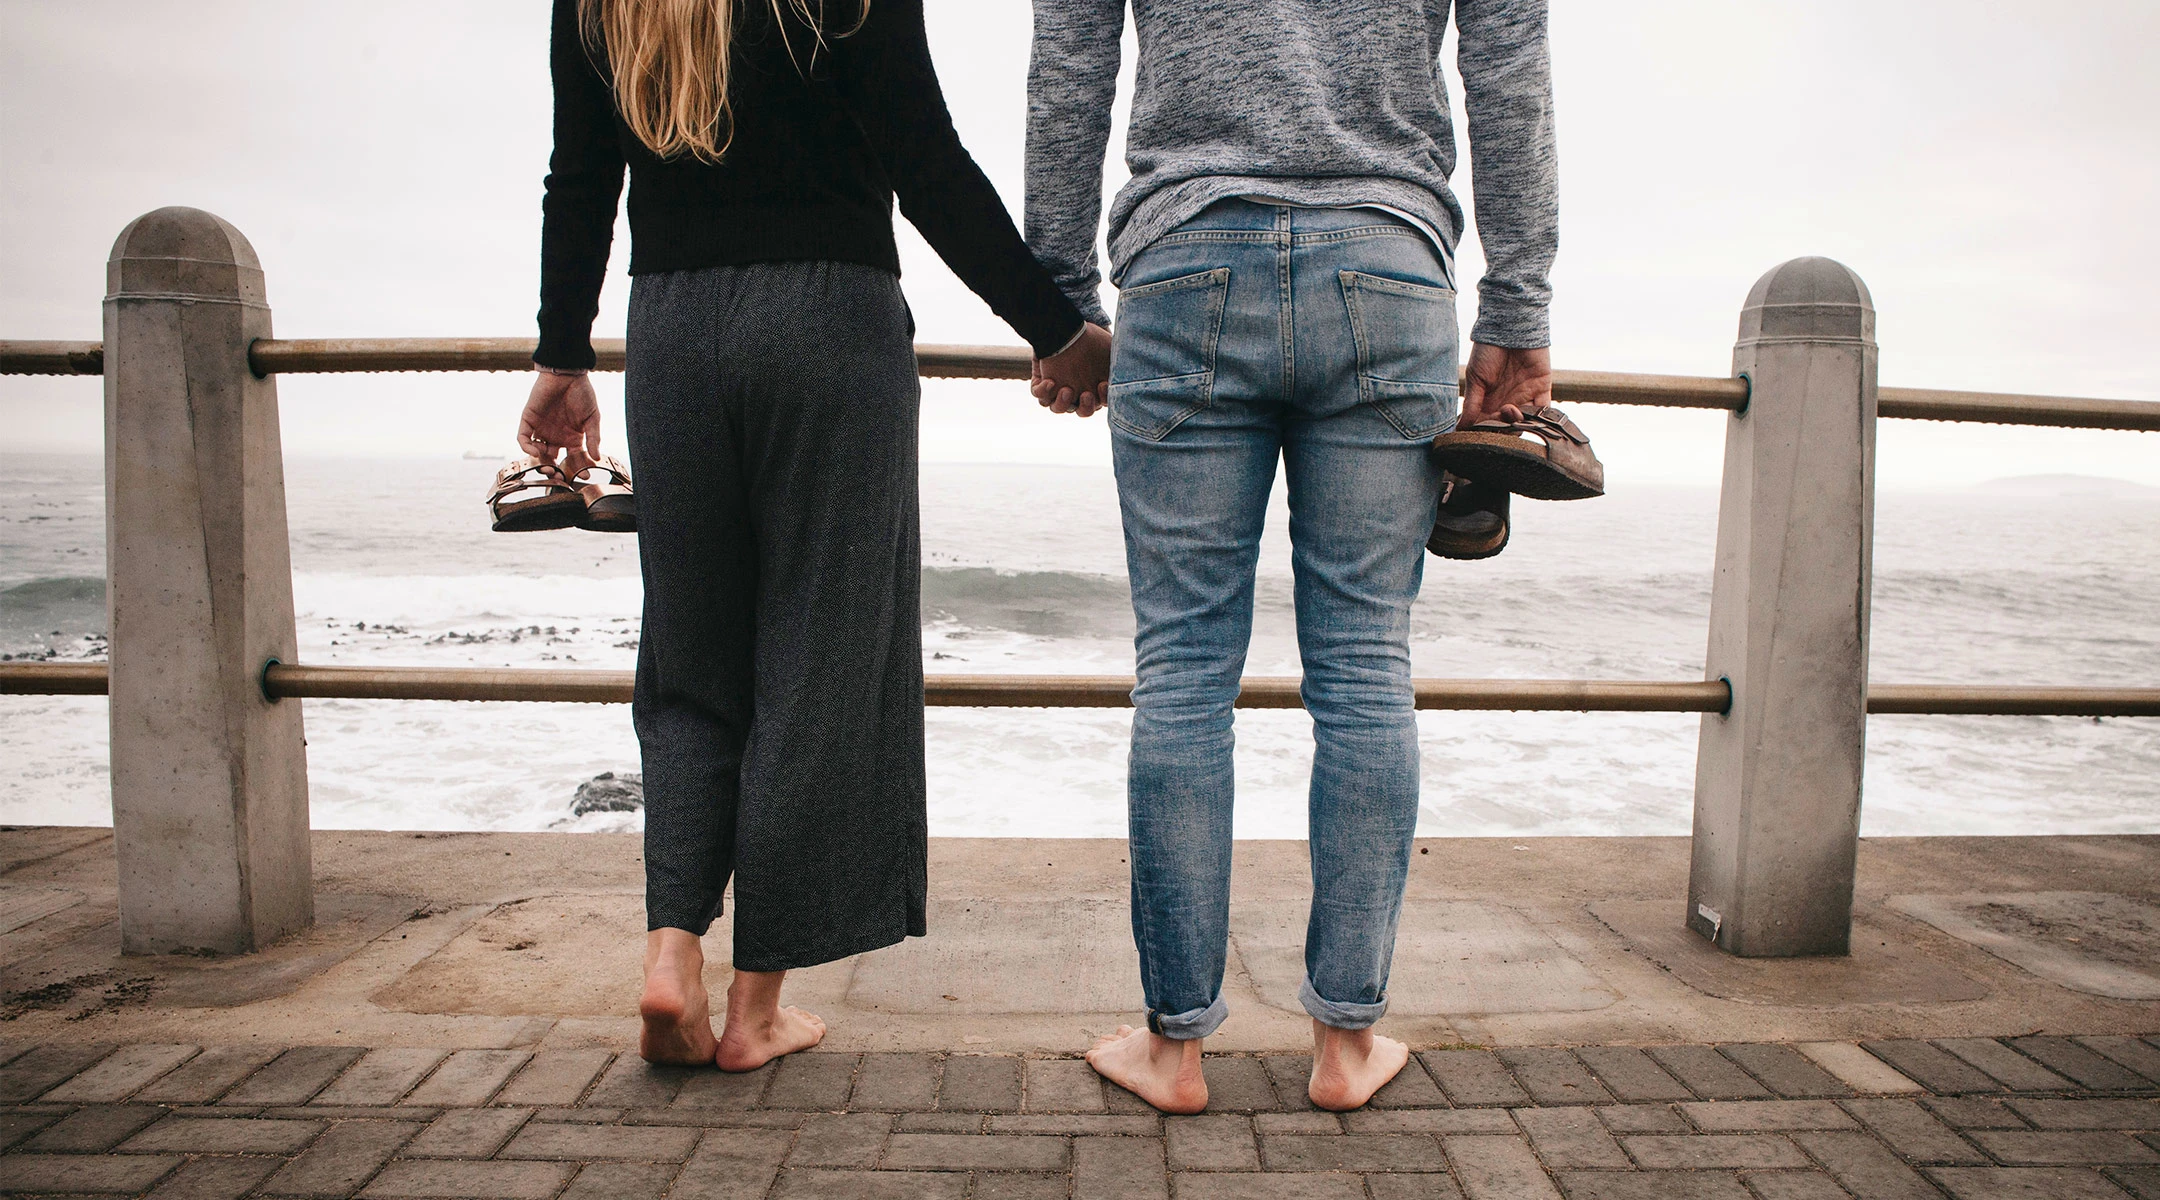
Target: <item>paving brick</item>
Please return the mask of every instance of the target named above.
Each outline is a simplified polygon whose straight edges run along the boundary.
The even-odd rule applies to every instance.
[[[432,1160],[398,1160],[385,1167],[359,1194],[383,1200],[548,1200],[567,1182],[576,1168],[571,1163]]]
[[[1451,1176],[1437,1173],[1409,1173],[1405,1174],[1376,1174],[1366,1176],[1366,1182],[1373,1200],[1462,1200],[1462,1192]]]
[[[88,1192],[134,1194],[146,1189],[183,1162],[177,1155],[146,1155],[10,1154],[0,1158],[0,1195],[48,1192]]]
[[[1176,1200],[1365,1200],[1364,1185],[1356,1175],[1268,1172],[1264,1173],[1195,1173],[1175,1177]]]
[[[316,1094],[310,1102],[321,1105],[388,1105],[397,1103],[448,1056],[445,1051],[394,1047],[369,1050],[326,1087]]]
[[[935,1108],[938,1071],[938,1061],[931,1055],[915,1053],[872,1053],[864,1055],[858,1071],[851,1107],[860,1110],[897,1111],[926,1111]]]
[[[1607,1131],[1593,1110],[1585,1108],[1518,1109],[1514,1116],[1530,1138],[1537,1155],[1549,1169],[1628,1169],[1632,1165],[1620,1146]]]
[[[226,1105],[273,1105],[288,1106],[305,1104],[364,1053],[360,1047],[295,1047],[284,1052],[219,1098],[218,1103]]]
[[[995,1172],[970,1175],[971,1189],[967,1194],[971,1200],[1067,1200],[1072,1182],[1063,1174]]]
[[[1203,1059],[1203,1071],[1209,1086],[1211,1108],[1217,1111],[1250,1111],[1313,1110],[1307,1091],[1310,1075],[1310,1056],[1274,1056],[1269,1058],[1225,1057]]]
[[[1618,1133],[1688,1133],[1693,1128],[1672,1106],[1663,1104],[1635,1104],[1599,1107],[1594,1110],[1609,1130]]]
[[[1913,1038],[1862,1042],[1863,1048],[1931,1091],[1940,1094],[1953,1094],[1999,1092],[2004,1090],[1998,1081],[1956,1056],[1926,1041]]]
[[[539,1051],[497,1094],[494,1102],[501,1105],[537,1107],[574,1105],[610,1061],[612,1052],[598,1049]]]
[[[2065,1099],[2020,1098],[2007,1101],[2007,1106],[2042,1130],[2126,1130],[2131,1131],[2160,1129],[2160,1102],[2143,1099]]]
[[[1939,1168],[1929,1172],[1955,1200],[2122,1200],[2123,1193],[2094,1172],[2075,1169],[2015,1168]]]
[[[1759,1200],[1850,1200],[1850,1195],[1827,1174],[1817,1170],[1751,1172],[1745,1176],[1745,1182],[1750,1192]]]
[[[1789,1098],[1834,1098],[1852,1095],[1852,1089],[1789,1046],[1767,1043],[1721,1044],[1718,1051],[1746,1070],[1778,1096]]]
[[[703,1128],[760,1128],[793,1130],[799,1128],[811,1114],[773,1110],[726,1110],[686,1107],[679,1104],[663,1109],[640,1109],[622,1110],[619,1123],[629,1125],[661,1125]]]
[[[1262,1159],[1268,1171],[1445,1171],[1447,1163],[1432,1137],[1420,1134],[1343,1134],[1339,1135],[1267,1135],[1259,1139]]]
[[[1844,1107],[1899,1154],[1916,1163],[1951,1165],[1985,1165],[1990,1161],[1970,1143],[1914,1101],[1896,1098],[1857,1098],[1843,1102]]]
[[[142,1088],[133,1098],[139,1102],[177,1104],[210,1103],[280,1054],[279,1047],[254,1045],[208,1047],[185,1063]]]
[[[61,1044],[36,1046],[0,1068],[0,1103],[14,1104],[32,1100],[91,1067],[112,1052],[113,1047],[102,1045]]]
[[[686,1159],[700,1139],[697,1129],[642,1126],[591,1126],[528,1123],[497,1155],[503,1159],[547,1159],[556,1160],[676,1162]]]
[[[270,1174],[281,1166],[285,1160],[267,1157],[233,1157],[215,1156],[193,1159],[169,1176],[149,1194],[148,1200],[236,1200],[253,1192]]]
[[[1277,1113],[1256,1113],[1253,1117],[1256,1130],[1262,1133],[1332,1134],[1345,1131],[1344,1120],[1335,1113],[1318,1110]],[[1388,1113],[1383,1116],[1390,1120],[1404,1117],[1402,1113]],[[1478,1115],[1491,1116],[1490,1111]],[[1384,1132],[1393,1130],[1372,1130]]]
[[[271,1119],[356,1120],[394,1120],[424,1123],[439,1114],[439,1110],[427,1107],[398,1105],[384,1106],[330,1106],[304,1105],[299,1106],[225,1110],[213,1109],[199,1115],[248,1115]]]
[[[1458,1106],[1520,1106],[1530,1104],[1530,1099],[1494,1054],[1481,1050],[1442,1050],[1421,1052],[1418,1057],[1451,1101]]]
[[[1589,1171],[1563,1171],[1559,1176],[1571,1200],[1750,1200],[1749,1194],[1736,1175],[1728,1172],[1700,1173]]]
[[[1468,1134],[1515,1135],[1518,1131],[1512,1114],[1527,1111],[1484,1108],[1470,1109],[1449,1109],[1386,1110],[1359,1110],[1341,1115],[1338,1129],[1321,1129],[1316,1132]],[[1314,1132],[1303,1130],[1276,1130],[1262,1126],[1262,1132]]]
[[[982,1131],[988,1118],[980,1113],[959,1113],[934,1112],[930,1113],[904,1113],[896,1115],[895,1132],[924,1133],[974,1133]],[[1153,1114],[1154,1110],[1148,1107],[1147,1112]]]
[[[1024,1062],[1024,1109],[1031,1113],[1102,1113],[1107,1111],[1101,1078],[1085,1061],[1076,1059],[1035,1059]]]
[[[2030,1128],[2029,1123],[1997,1099],[1977,1097],[1921,1097],[1919,1102],[1947,1124],[1958,1129],[1998,1128],[2015,1129]]]
[[[1693,1099],[1693,1093],[1638,1048],[1622,1046],[1577,1047],[1576,1054],[1600,1079],[1615,1098],[1630,1102]]]
[[[13,1041],[0,1041],[0,1065],[4,1065],[35,1047],[35,1043],[21,1040]]]
[[[1857,1127],[1854,1119],[1833,1102],[1826,1100],[1783,1100],[1779,1101],[1725,1101],[1684,1103],[1677,1106],[1697,1128],[1707,1132],[1769,1132],[1811,1129],[1849,1129]]]
[[[1053,1114],[998,1114],[987,1117],[989,1132],[1101,1136],[1161,1136],[1161,1117],[1113,1114]],[[973,1114],[951,1114],[964,1115],[973,1120]]]
[[[1858,1093],[1867,1094],[1903,1094],[1923,1091],[1922,1087],[1856,1043],[1844,1042],[1795,1043],[1794,1049]]]
[[[191,1045],[141,1044],[123,1047],[101,1061],[45,1094],[46,1102],[104,1104],[117,1103],[197,1054],[200,1048]]]
[[[892,1123],[892,1115],[880,1113],[819,1113],[811,1116],[804,1122],[786,1163],[789,1168],[831,1167],[864,1169],[873,1166],[881,1153]]]
[[[2104,1169],[2103,1174],[2137,1200],[2160,1200],[2160,1167],[2112,1167]]]
[[[401,1103],[415,1106],[470,1107],[486,1104],[511,1076],[532,1057],[531,1052],[522,1050],[461,1050],[453,1053]]]
[[[679,1168],[673,1163],[592,1163],[582,1169],[559,1200],[658,1200],[665,1195]]]
[[[749,1129],[717,1129],[706,1132],[669,1191],[670,1200],[761,1200],[773,1185],[780,1163],[788,1152],[795,1135],[791,1130]]]
[[[1536,1159],[1527,1142],[1519,1137],[1455,1136],[1441,1139],[1459,1185],[1469,1200],[1558,1200],[1559,1194]]]
[[[2125,1036],[2083,1036],[2073,1039],[2079,1044],[2127,1068],[2153,1082],[2160,1083],[2160,1049],[2141,1039]]]
[[[2079,1086],[2096,1090],[2153,1090],[2155,1086],[2152,1081],[2066,1037],[2033,1036],[2009,1040],[2009,1045],[2074,1081]]]
[[[1153,1138],[1115,1138],[1085,1137],[1073,1141],[1073,1200],[1168,1200],[1168,1180],[1164,1172],[1164,1142]]]
[[[528,1119],[531,1110],[510,1108],[455,1109],[438,1117],[404,1148],[404,1157],[485,1158],[493,1156]]]
[[[1503,1048],[1496,1053],[1538,1105],[1609,1104],[1614,1098],[1568,1050],[1556,1048]]]
[[[1755,1169],[1804,1168],[1810,1163],[1785,1137],[1763,1134],[1707,1134],[1688,1136],[1662,1135],[1629,1135],[1621,1140],[1629,1153],[1646,1170]]]
[[[596,1081],[581,1103],[589,1106],[621,1108],[666,1106],[693,1075],[712,1076],[720,1073],[710,1068],[696,1068],[648,1063],[634,1054],[626,1053],[617,1056]]]
[[[1647,1053],[1703,1100],[1766,1099],[1772,1097],[1770,1091],[1710,1046],[1681,1044],[1649,1047]]]
[[[24,1149],[30,1151],[72,1152],[103,1152],[111,1149],[165,1114],[159,1106],[106,1104],[80,1108],[25,1143]]]
[[[271,1120],[243,1117],[191,1117],[169,1116],[126,1141],[121,1148],[126,1153],[170,1152],[232,1154],[295,1154],[324,1130],[322,1121]]]
[[[1941,1200],[1938,1192],[1887,1148],[1866,1133],[1843,1131],[1818,1131],[1793,1133],[1790,1138],[1859,1200]]]
[[[1947,1038],[1934,1040],[1933,1044],[1981,1070],[2012,1091],[2056,1091],[2072,1087],[2068,1080],[1999,1041],[1988,1038]]]
[[[1370,1098],[1366,1107],[1374,1109],[1395,1109],[1445,1107],[1448,1103],[1447,1099],[1414,1055],[1401,1071]]]
[[[359,1188],[422,1127],[416,1122],[353,1121],[334,1124],[316,1142],[273,1175],[263,1189],[265,1195],[316,1197],[347,1197]]]
[[[1123,1115],[1144,1115],[1155,1114],[1156,1110],[1135,1094],[1118,1085],[1105,1081],[1105,1095],[1106,1107],[1109,1113]]]
[[[861,1055],[820,1052],[791,1054],[777,1060],[774,1078],[763,1099],[764,1107],[806,1111],[840,1111],[847,1107]]]
[[[0,1152],[29,1137],[63,1117],[61,1109],[50,1112],[11,1112],[0,1115]]]
[[[533,1110],[532,1120],[536,1122],[551,1123],[613,1124],[623,1119],[626,1110],[607,1108],[576,1107],[572,1108],[543,1108]],[[653,1110],[627,1110],[632,1111],[657,1111]]]
[[[1167,1117],[1164,1122],[1170,1168],[1179,1171],[1204,1170],[1255,1171],[1262,1169],[1251,1118],[1232,1114],[1205,1114],[1201,1115]]]
[[[1009,1056],[953,1055],[946,1060],[940,1086],[939,1107],[946,1111],[1015,1112],[1021,1109],[1022,1093],[1021,1060]]]
[[[913,1172],[860,1172],[817,1170],[791,1171],[783,1173],[772,1193],[773,1200],[961,1200],[969,1181],[968,1175]]]
[[[758,1106],[778,1072],[778,1062],[770,1062],[753,1071],[739,1073],[714,1070],[699,1070],[683,1079],[671,1103],[676,1107],[688,1110],[747,1110]]]
[[[2160,1153],[2124,1133],[2111,1131],[2075,1132],[1975,1131],[1969,1136],[1998,1161],[2008,1165],[2132,1165],[2160,1163]]]
[[[1068,1143],[1066,1138],[1036,1135],[981,1135],[897,1133],[891,1136],[883,1163],[886,1168],[949,1171],[976,1170],[1065,1170],[1068,1165]]]

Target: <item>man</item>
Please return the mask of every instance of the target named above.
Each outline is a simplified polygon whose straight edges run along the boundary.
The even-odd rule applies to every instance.
[[[1109,406],[1136,619],[1138,676],[1129,780],[1133,920],[1148,1011],[1146,1028],[1104,1038],[1087,1056],[1098,1071],[1168,1112],[1204,1108],[1201,1041],[1222,1023],[1231,855],[1232,712],[1249,640],[1258,542],[1278,457],[1287,477],[1304,699],[1316,731],[1310,805],[1313,888],[1302,1002],[1314,1020],[1313,1102],[1330,1110],[1357,1108],[1407,1063],[1406,1046],[1377,1035],[1418,808],[1419,761],[1408,650],[1408,620],[1443,482],[1428,445],[1458,420],[1453,263],[1464,215],[1447,184],[1456,158],[1439,57],[1449,0],[1132,0],[1141,58],[1126,147],[1132,175],[1109,212],[1110,278],[1121,288]],[[1549,402],[1548,274],[1557,244],[1556,174],[1544,0],[1455,0],[1481,239],[1487,258],[1460,422],[1528,416]],[[1026,231],[1030,247],[1089,318],[1103,324],[1095,243],[1125,0],[1038,0],[1029,93]],[[1059,411],[1092,412],[1097,397],[1038,379],[1036,397]]]

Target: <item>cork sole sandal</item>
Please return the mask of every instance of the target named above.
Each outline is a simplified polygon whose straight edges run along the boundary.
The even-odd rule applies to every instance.
[[[578,492],[584,511],[576,525],[582,529],[605,532],[635,533],[637,528],[635,501],[631,476],[624,464],[612,457],[602,456],[578,481]]]
[[[531,457],[512,462],[498,473],[486,499],[495,532],[523,532],[569,528],[578,525],[586,513],[586,500],[554,467]]]
[[[1562,411],[1549,406],[1519,421],[1490,420],[1437,436],[1433,444],[1434,459],[1443,469],[1482,485],[1540,500],[1576,500],[1603,495],[1603,466],[1592,451],[1587,437]]]
[[[1511,494],[1503,490],[1474,483],[1459,476],[1449,474],[1444,477],[1443,494],[1438,514],[1427,544],[1428,551],[1443,558],[1458,560],[1479,560],[1496,556],[1506,547],[1512,530],[1509,513]]]

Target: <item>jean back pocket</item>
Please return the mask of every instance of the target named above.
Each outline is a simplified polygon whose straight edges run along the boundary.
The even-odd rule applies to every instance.
[[[1360,398],[1381,412],[1406,439],[1432,438],[1454,421],[1458,405],[1458,327],[1454,290],[1342,269],[1339,276],[1356,348]]]
[[[1133,435],[1157,441],[1209,403],[1231,271],[1223,267],[1122,290],[1119,297],[1116,334],[1109,393],[1110,421]]]

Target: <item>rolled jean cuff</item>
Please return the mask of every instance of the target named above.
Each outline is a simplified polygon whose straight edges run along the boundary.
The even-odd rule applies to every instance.
[[[1316,1020],[1331,1027],[1343,1029],[1363,1029],[1374,1025],[1386,1012],[1388,1004],[1384,994],[1381,1000],[1371,1003],[1343,1003],[1328,1000],[1318,994],[1309,976],[1300,983],[1299,1000],[1306,1011]]]
[[[1208,1037],[1226,1020],[1228,1011],[1226,1003],[1219,995],[1211,1004],[1203,1008],[1176,1014],[1163,1014],[1150,1010],[1147,1015],[1147,1026],[1150,1031],[1172,1040],[1192,1040]]]

